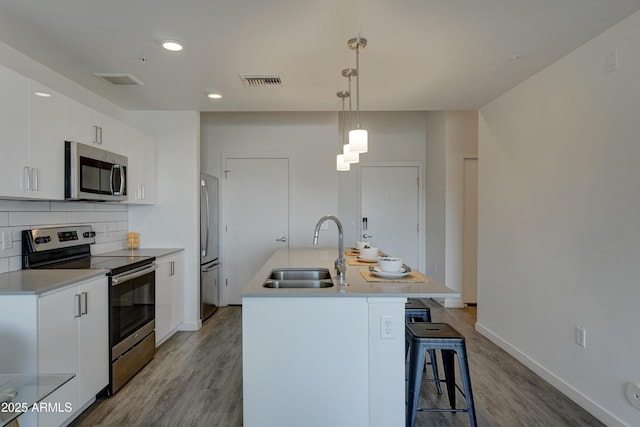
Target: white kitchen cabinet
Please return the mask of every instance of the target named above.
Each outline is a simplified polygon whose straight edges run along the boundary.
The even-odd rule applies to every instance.
[[[177,329],[182,322],[183,318],[183,289],[184,257],[182,252],[163,257],[157,258],[158,268],[156,271],[156,346],[167,340]]]
[[[2,154],[0,158],[0,168],[3,177],[0,181],[0,197],[23,197],[25,180],[23,170],[28,164],[28,118],[29,114],[28,107],[28,79],[13,71],[0,65],[0,147]]]
[[[60,200],[64,200],[64,151],[65,129],[65,96],[37,82],[29,80],[29,156],[30,180],[27,192],[30,191],[29,198]]]
[[[94,145],[98,146],[102,149],[113,152],[119,153],[118,121],[87,106],[67,97],[66,100],[66,140],[78,142],[90,145]]]
[[[56,412],[39,414],[39,426],[59,425],[95,398],[96,394],[109,384],[108,292],[108,280],[104,277],[41,296],[38,302],[38,370],[43,373],[75,373],[76,377],[66,384],[55,394],[44,400],[51,402],[72,403],[72,413]]]
[[[3,154],[0,163],[4,178],[0,182],[0,197],[62,200],[64,196],[64,109],[65,101],[64,96],[40,84],[0,66],[0,145]]]
[[[127,180],[127,194],[129,203],[143,204],[154,204],[156,201],[156,153],[155,142],[153,138],[134,128],[121,123],[119,126],[120,144],[121,152],[128,157]]]
[[[81,410],[93,401],[96,394],[109,384],[108,281],[105,275],[41,294],[0,295],[0,372],[49,374],[56,373],[76,374],[74,378],[43,400],[61,409],[56,411],[26,414],[20,417],[20,426],[25,427],[46,427],[62,425],[66,421],[80,414]]]

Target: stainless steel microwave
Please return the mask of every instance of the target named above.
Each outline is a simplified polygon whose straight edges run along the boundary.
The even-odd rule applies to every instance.
[[[121,201],[127,199],[126,187],[127,179],[127,157],[122,155],[110,152],[99,148],[76,142],[65,141],[65,200]]]

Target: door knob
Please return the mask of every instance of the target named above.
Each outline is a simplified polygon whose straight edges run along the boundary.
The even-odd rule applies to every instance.
[[[278,239],[274,239],[277,241],[282,242],[284,242],[282,243],[287,242],[287,238],[284,236]]]

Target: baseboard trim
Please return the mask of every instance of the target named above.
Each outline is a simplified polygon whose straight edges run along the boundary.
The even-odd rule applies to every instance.
[[[502,338],[481,324],[476,322],[475,325],[475,330],[511,355],[524,365],[572,400],[606,425],[610,427],[616,426],[627,427],[625,423],[556,375],[542,366],[534,360]]]

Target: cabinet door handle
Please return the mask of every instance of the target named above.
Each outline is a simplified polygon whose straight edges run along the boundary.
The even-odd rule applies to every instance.
[[[144,185],[141,185],[141,199],[144,200],[145,198],[145,189]]]
[[[175,263],[176,262],[172,261],[170,263],[170,276],[176,275],[175,274]]]
[[[39,172],[38,168],[32,168],[31,172],[32,178],[32,190],[35,191],[39,191],[39,183],[38,185]]]
[[[80,311],[81,316],[84,315],[86,315],[88,312],[88,296],[87,292],[82,292],[81,295],[81,313]]]
[[[81,299],[80,294],[73,295],[76,300],[75,305],[75,309],[78,310],[74,313],[74,317],[78,318],[82,316],[82,314]]]
[[[26,165],[23,170],[24,189],[26,190],[30,190],[31,188],[31,179],[30,168]]]
[[[99,127],[96,125],[93,126],[94,130],[94,139],[93,143],[96,144],[100,144],[99,139]]]

